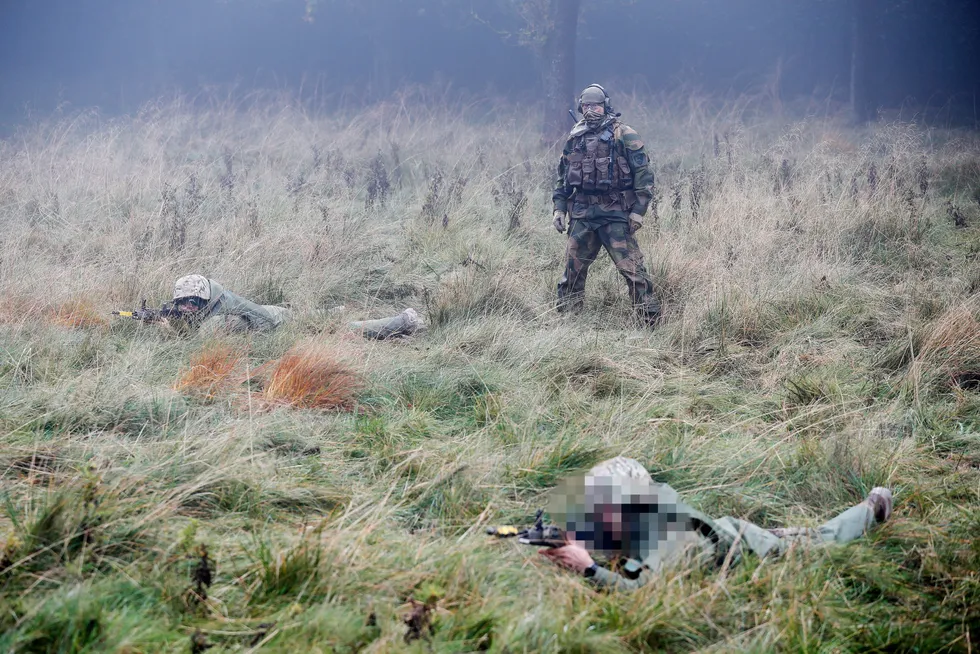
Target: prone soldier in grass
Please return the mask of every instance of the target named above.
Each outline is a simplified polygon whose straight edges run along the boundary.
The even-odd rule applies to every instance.
[[[170,325],[180,328],[195,328],[201,334],[234,333],[253,331],[270,331],[293,318],[293,314],[288,308],[271,305],[261,305],[250,301],[226,289],[219,283],[198,274],[183,276],[176,281],[172,302],[159,309],[146,309],[144,300],[143,308],[133,311],[117,311],[112,313],[146,322]],[[350,322],[348,327],[366,338],[380,340],[409,336],[425,328],[415,309],[409,308],[396,315],[382,319]]]
[[[892,494],[888,488],[874,487],[865,499],[817,528],[766,529],[731,516],[713,519],[688,506],[669,485],[655,482],[640,462],[624,457],[617,457],[597,465],[585,474],[567,480],[552,492],[549,502],[549,512],[565,535],[564,545],[540,550],[541,554],[560,565],[584,575],[599,586],[622,589],[634,589],[648,582],[666,566],[683,562],[719,566],[736,564],[746,548],[761,558],[781,555],[795,543],[802,546],[831,543],[847,543],[860,537],[873,527],[889,519],[892,509]],[[617,570],[599,566],[592,554],[625,559],[625,563]]]
[[[559,163],[557,180],[553,193],[553,225],[560,234],[568,230],[565,271],[557,287],[558,311],[576,310],[582,307],[588,270],[603,246],[626,282],[633,305],[647,324],[654,326],[660,317],[661,305],[644,264],[643,256],[635,237],[652,200],[654,177],[642,141],[636,131],[619,121],[620,114],[612,110],[609,97],[601,86],[594,84],[582,90],[577,108],[583,117],[570,131]]]
[[[201,334],[212,334],[220,332],[231,333],[251,331],[271,331],[293,317],[291,311],[283,307],[254,303],[226,289],[219,283],[198,274],[192,274],[180,278],[175,283],[173,302],[159,310],[148,310],[144,308],[131,312],[113,312],[119,315],[129,316],[142,321],[184,326],[197,329]]]

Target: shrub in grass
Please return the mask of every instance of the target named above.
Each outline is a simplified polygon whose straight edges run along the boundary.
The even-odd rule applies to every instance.
[[[174,386],[175,390],[212,402],[219,395],[230,388],[234,381],[233,374],[243,354],[227,343],[213,342],[206,344],[190,358],[190,367],[182,372]]]
[[[283,404],[299,408],[349,410],[353,408],[356,400],[356,394],[362,387],[361,378],[329,346],[316,344],[305,344],[293,348],[278,360],[269,363],[267,370],[261,371],[267,376],[262,393],[264,399],[273,404]]]
[[[980,374],[980,324],[976,299],[951,308],[932,323],[923,336],[922,342],[911,363],[905,383],[918,393],[921,389],[943,380],[956,384]]]
[[[285,596],[296,598],[302,596],[308,598],[318,595],[320,591],[319,582],[322,574],[321,563],[323,552],[320,542],[321,530],[316,528],[293,546],[280,548],[264,540],[257,538],[245,553],[251,563],[248,570],[240,576],[247,584],[249,605],[261,605]]]
[[[511,276],[500,274],[492,274],[480,270],[474,266],[452,276],[442,284],[429,310],[429,318],[433,326],[444,326],[453,322],[492,316],[514,316],[524,320],[532,319],[535,312],[527,300],[526,293],[521,290]]]
[[[98,600],[89,596],[79,587],[71,590],[55,601],[46,602],[37,613],[31,615],[19,629],[9,631],[0,638],[0,649],[11,652],[86,652],[105,651],[106,612]]]
[[[51,309],[50,314],[50,319],[53,323],[67,327],[83,329],[92,328],[106,328],[109,323],[108,319],[93,307],[91,303],[83,299],[75,299],[63,303]]]

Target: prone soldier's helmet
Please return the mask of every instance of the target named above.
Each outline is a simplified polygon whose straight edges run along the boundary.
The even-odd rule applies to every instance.
[[[175,302],[183,298],[198,298],[205,301],[210,300],[211,296],[211,289],[209,280],[203,276],[198,274],[192,274],[180,278],[175,283],[174,294],[173,299]]]
[[[610,99],[604,88],[598,84],[591,84],[581,91],[578,101],[577,109],[580,114],[584,113],[583,104],[597,104],[602,103],[606,114],[610,114],[611,110]]]

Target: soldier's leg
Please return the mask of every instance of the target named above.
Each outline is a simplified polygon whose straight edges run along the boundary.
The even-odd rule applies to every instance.
[[[597,234],[583,220],[574,220],[569,229],[566,250],[566,265],[564,273],[557,287],[558,311],[579,310],[584,303],[584,293],[589,266],[593,263],[598,253],[601,243]]]
[[[419,329],[421,322],[414,308],[408,308],[396,316],[374,320],[358,321],[349,323],[349,328],[367,338],[381,340],[395,336],[408,336],[414,333]]]
[[[284,323],[289,322],[293,316],[292,311],[284,307],[272,305],[263,305],[263,308],[267,310],[272,316],[275,322],[275,326],[277,327]]]
[[[661,305],[651,280],[645,268],[643,255],[634,236],[629,233],[627,222],[610,222],[598,230],[601,241],[627,285],[634,306],[649,323],[656,322],[660,317]]]
[[[892,494],[889,489],[882,487],[875,487],[862,503],[850,508],[817,529],[821,540],[845,543],[860,537],[876,524],[886,521],[890,517],[892,509]]]
[[[788,540],[797,540],[802,539],[827,543],[846,543],[861,537],[875,525],[890,518],[892,498],[890,490],[883,488],[875,488],[863,502],[848,509],[819,527],[811,529],[783,529],[771,530],[777,535]]]
[[[747,548],[761,558],[770,555],[779,555],[785,550],[787,543],[783,538],[750,522],[726,516],[715,521],[719,529],[731,544],[738,543],[740,548]]]

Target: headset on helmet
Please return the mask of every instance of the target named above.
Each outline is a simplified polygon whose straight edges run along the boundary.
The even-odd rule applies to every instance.
[[[602,92],[604,109],[607,114],[611,112],[610,99],[607,92],[601,85],[593,83],[584,88],[580,95],[578,100],[577,109],[579,114],[584,114],[583,107],[583,97],[588,90],[594,88]]]

